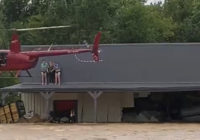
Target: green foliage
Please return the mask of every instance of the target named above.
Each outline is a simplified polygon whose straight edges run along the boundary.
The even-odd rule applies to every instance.
[[[197,12],[199,11],[194,11],[194,9],[196,6],[198,2],[197,0],[166,0],[164,6],[164,11],[165,15],[171,17],[173,20],[174,24],[176,24],[176,28],[174,31],[175,37],[174,35],[173,41],[176,42],[189,42],[193,41],[197,42],[200,41],[198,38],[200,37],[198,33],[197,35],[196,32],[198,32],[198,28],[194,27],[191,22],[191,16]]]
[[[20,37],[22,44],[65,44],[80,43],[84,40],[87,40],[92,43],[93,38],[97,31],[102,31],[103,33],[101,43],[128,43],[135,42],[133,43],[142,42],[176,42],[199,41],[199,28],[198,19],[199,17],[198,0],[165,0],[164,4],[145,5],[145,0],[117,0],[119,1],[111,0],[30,0],[0,0],[0,28],[17,28],[38,27],[45,26],[66,25],[70,24],[73,27],[65,29],[57,29],[38,31],[32,31],[20,33]],[[10,40],[5,32],[6,31],[0,31],[0,46],[8,46]]]
[[[6,49],[8,45],[8,39],[7,41],[8,38],[7,37],[6,30],[0,30],[0,49]],[[4,25],[4,17],[1,9],[0,11],[0,29],[4,29],[5,28]]]
[[[18,83],[19,83],[19,82],[18,78],[15,78],[10,75],[10,73],[8,73],[4,72],[4,74],[3,72],[0,78],[0,88],[1,88],[14,85]],[[20,99],[20,96],[14,93],[9,93],[9,97],[8,95],[6,99],[5,100],[6,105],[8,103],[14,102]],[[2,100],[1,100],[0,101],[0,105],[2,104]],[[0,99],[1,99],[1,93],[0,94]]]
[[[165,14],[173,18],[174,21],[180,23],[184,21],[185,19],[186,18],[191,15],[191,13],[193,6],[193,1],[196,1],[194,0],[188,0],[190,1],[186,0],[166,0],[164,5],[165,9],[163,10],[165,10]]]
[[[135,2],[135,3],[128,4],[128,6],[120,8],[118,12],[117,19],[116,31],[116,38],[118,42],[129,42],[127,43],[136,42],[158,42],[169,41],[172,36],[174,35],[173,30],[175,26],[173,25],[172,20],[171,18],[165,18],[161,13],[155,9],[158,7],[152,6],[146,6],[139,2]]]
[[[5,105],[16,102],[16,101],[21,100],[21,98],[20,94],[14,93],[9,93],[7,97],[5,99]]]
[[[192,11],[191,16],[187,17],[184,21],[183,27],[184,35],[184,40],[188,41],[189,42],[198,42],[200,39],[200,2],[197,3],[197,1],[193,7]]]
[[[9,78],[1,78],[0,83],[0,88],[1,88],[17,84],[18,82],[18,80],[17,79]],[[20,100],[20,96],[16,93],[8,93],[10,94],[6,97],[5,102],[6,104],[14,102],[18,100]],[[2,104],[2,100],[1,100],[0,101],[0,106]],[[0,92],[0,99],[1,99],[1,94]]]
[[[5,72],[4,74],[3,72],[0,78],[0,88],[1,88],[14,85],[18,83],[19,82],[18,78],[13,77],[9,74]]]
[[[16,101],[21,100],[21,98],[20,94],[14,93],[10,93],[6,96],[5,101],[5,105],[16,102]],[[2,104],[2,100],[0,100],[0,104],[1,106]],[[0,99],[1,99],[1,93],[0,95]]]
[[[14,21],[23,20],[21,21],[25,20],[28,15],[27,13],[29,13],[28,10],[29,10],[28,7],[29,0],[1,0],[2,6],[3,4],[2,9],[6,17],[6,21],[9,23],[16,22]]]

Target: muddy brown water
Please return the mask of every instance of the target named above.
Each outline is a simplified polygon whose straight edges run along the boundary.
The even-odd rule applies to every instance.
[[[110,124],[56,124],[43,123],[39,124],[0,124],[0,140],[200,140],[200,123],[164,123],[156,124],[152,123],[148,124],[149,123],[141,124],[142,123],[136,124],[126,124],[122,123]]]

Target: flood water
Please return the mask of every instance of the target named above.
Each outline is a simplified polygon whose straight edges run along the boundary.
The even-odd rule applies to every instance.
[[[200,123],[153,123],[148,124],[148,123],[144,124],[140,123],[136,124],[126,124],[122,123],[104,124],[56,124],[43,123],[39,124],[0,124],[0,140],[134,140],[191,140],[200,140]]]

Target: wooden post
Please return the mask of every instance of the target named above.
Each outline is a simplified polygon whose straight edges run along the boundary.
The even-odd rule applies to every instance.
[[[94,121],[96,124],[97,120],[97,100],[99,96],[104,92],[100,91],[92,91],[94,92],[90,91],[88,92],[91,97],[93,98],[94,104]]]

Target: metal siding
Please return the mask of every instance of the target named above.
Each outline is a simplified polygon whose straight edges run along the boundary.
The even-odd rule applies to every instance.
[[[45,116],[45,100],[42,95],[40,99],[41,103],[41,117],[44,118]]]
[[[134,107],[134,97],[133,93],[121,93],[120,95],[121,97],[121,101],[120,99],[121,103],[121,106],[122,108],[127,107]]]
[[[35,112],[40,115],[41,115],[41,99],[39,98],[41,98],[40,94],[35,94]]]
[[[97,103],[97,122],[120,122],[121,120],[121,109],[126,106],[130,107],[133,103],[133,98],[132,94],[128,93],[124,94],[120,93],[104,93],[98,98]],[[82,93],[71,94],[55,93],[52,97],[50,102],[49,107],[53,106],[53,100],[77,100],[78,102],[78,122],[94,122],[94,103],[92,97],[88,94],[80,94]],[[43,97],[39,94],[35,94],[33,93],[31,94],[24,94],[23,96],[25,97],[24,100],[26,110],[28,111],[32,110],[33,111],[41,116],[41,118],[44,118],[45,114],[44,110],[44,106],[45,102]],[[34,104],[35,106],[35,110],[34,110],[32,102],[34,101],[34,97],[35,95],[35,100]]]
[[[84,104],[83,107],[83,122],[94,122],[94,103],[92,97],[88,94],[84,94],[84,98],[83,103]]]
[[[111,101],[114,100],[109,98],[110,95],[108,94],[104,94],[103,92],[102,96],[101,94],[97,101],[97,121],[100,122],[108,122],[109,105],[109,102],[113,102]]]
[[[31,100],[30,104],[31,106],[31,110],[34,111],[34,95],[35,94],[31,93]]]
[[[78,122],[83,122],[83,118],[84,112],[83,114],[84,109],[83,111],[84,107],[84,94],[78,94]]]
[[[110,100],[108,103],[108,108],[109,106],[108,111],[109,109],[108,114],[108,122],[121,122],[121,105],[120,98],[121,100],[120,95],[120,93],[114,94],[116,93],[111,93],[113,94],[108,94],[110,97],[109,96]]]

